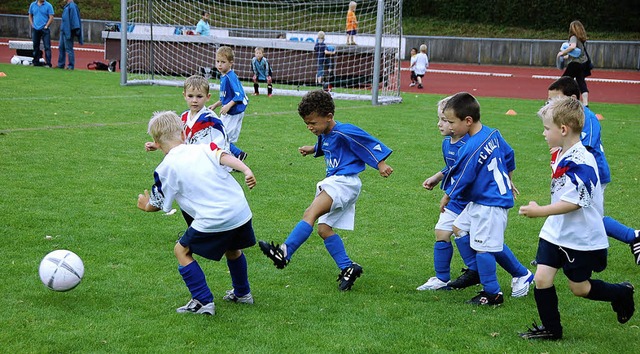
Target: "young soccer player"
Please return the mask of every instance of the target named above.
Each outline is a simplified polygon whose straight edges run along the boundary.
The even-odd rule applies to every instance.
[[[544,127],[543,134],[550,148],[557,148],[552,156],[551,204],[541,206],[533,201],[520,207],[519,214],[532,218],[537,217],[547,217],[540,232],[536,257],[537,263],[534,294],[538,311],[542,325],[535,325],[526,332],[519,335],[526,339],[561,339],[563,334],[554,280],[558,270],[562,269],[569,281],[569,287],[574,295],[593,300],[610,302],[619,322],[626,323],[634,314],[633,286],[627,282],[613,284],[591,279],[592,272],[600,272],[606,268],[608,242],[602,221],[603,205],[603,195],[598,176],[598,167],[595,159],[580,141],[584,122],[584,113],[582,104],[574,98],[563,97],[552,100],[538,112]]]
[[[429,65],[429,61],[427,55],[427,47],[425,43],[420,46],[420,53],[416,54],[416,59],[413,68],[413,72],[414,70],[416,76],[419,90],[423,88],[423,78]]]
[[[210,111],[220,107],[220,117],[227,132],[230,144],[235,144],[238,140],[242,125],[245,110],[248,103],[248,99],[244,91],[242,84],[232,68],[234,59],[234,52],[229,46],[221,46],[216,53],[216,67],[221,74],[219,100],[209,107]],[[239,149],[234,149],[230,152],[242,161],[245,160],[248,154]]]
[[[345,291],[350,289],[363,271],[362,267],[351,260],[347,254],[341,237],[335,232],[334,228],[354,230],[355,205],[361,189],[361,183],[359,175],[368,165],[379,170],[381,177],[388,177],[394,171],[385,161],[393,151],[377,139],[361,129],[351,124],[343,123],[334,120],[335,107],[331,95],[321,90],[306,93],[298,107],[298,113],[303,119],[308,129],[319,138],[314,146],[303,146],[298,149],[302,156],[313,154],[314,157],[324,156],[326,164],[326,178],[317,184],[315,197],[312,203],[304,212],[302,220],[296,225],[282,245],[276,245],[272,242],[258,241],[262,252],[273,261],[275,266],[280,269],[286,266],[295,252],[311,235],[315,222],[318,221],[318,234],[324,241],[325,247],[341,271],[338,278],[340,290]]]
[[[254,95],[259,95],[259,82],[267,82],[267,89],[268,97],[271,97],[273,89],[272,86],[272,70],[267,58],[264,57],[264,47],[256,47],[254,51],[255,55],[251,61],[251,65],[253,73],[252,79],[254,84]]]
[[[452,200],[461,199],[469,202],[454,222],[453,232],[458,237],[469,234],[471,247],[476,251],[476,259],[479,276],[483,289],[480,293],[466,303],[477,305],[500,305],[504,300],[497,278],[496,261],[514,277],[512,281],[512,297],[526,296],[534,275],[524,267],[504,243],[504,233],[507,222],[508,211],[514,204],[514,193],[510,175],[515,169],[514,152],[501,135],[499,131],[483,125],[480,121],[480,106],[475,97],[464,91],[453,96],[445,105],[444,114],[453,134],[457,136],[469,135],[467,142],[458,152],[458,159],[448,171],[444,178],[451,182],[441,202],[441,212],[445,212],[445,208]]]
[[[356,45],[355,38],[357,31],[358,23],[357,18],[355,12],[357,5],[356,1],[351,1],[348,6],[347,18],[346,21],[347,45]]]
[[[411,48],[410,69],[410,76],[411,82],[409,86],[414,88],[417,84],[417,77],[415,71],[415,65],[418,51],[417,48]]]
[[[467,204],[465,200],[457,199],[449,202],[444,212],[440,213],[439,219],[435,227],[436,242],[433,249],[435,276],[429,278],[427,282],[417,288],[417,290],[447,290],[452,288],[448,286],[450,279],[450,267],[453,254],[453,246],[450,241],[453,233],[453,222]],[[444,138],[442,144],[442,149],[445,167],[423,182],[423,187],[428,190],[432,190],[442,180],[441,189],[445,190],[451,182],[443,179],[448,170],[456,163],[459,148],[465,145],[469,136],[466,134],[462,136],[452,135],[450,127],[443,112],[444,107],[451,97],[451,95],[439,101],[437,106],[438,126],[440,133]],[[476,264],[476,253],[470,246],[470,238],[468,234],[454,239],[459,252],[467,268],[463,277],[457,279],[454,288],[462,288],[480,283]]]
[[[588,107],[584,106],[584,114],[585,116],[583,128],[581,135],[581,141],[585,147],[595,158],[598,168],[598,173],[603,191],[611,180],[610,169],[605,155],[601,138],[601,126],[599,121],[596,116]],[[640,230],[635,230],[624,225],[611,217],[605,216],[603,220],[607,235],[629,245],[636,264],[640,265]],[[580,101],[580,90],[576,80],[568,76],[563,76],[551,84],[548,88],[548,100],[559,97],[572,97]]]
[[[218,262],[225,255],[232,281],[233,289],[227,291],[223,299],[232,302],[252,304],[254,300],[251,294],[247,271],[247,262],[242,249],[255,245],[255,237],[251,222],[252,214],[241,187],[236,181],[222,166],[227,166],[244,173],[247,186],[252,189],[256,183],[253,173],[244,163],[213,144],[184,144],[185,134],[181,120],[175,112],[155,112],[149,123],[148,133],[152,136],[156,146],[164,152],[165,156],[154,172],[154,184],[151,189],[151,193],[147,190],[138,196],[137,207],[143,211],[152,212],[161,210],[169,211],[174,200],[190,215],[195,215],[195,219],[175,245],[174,253],[179,263],[178,270],[191,294],[192,299],[184,306],[178,308],[177,312],[182,313],[189,312],[198,314],[215,315],[215,305],[203,271],[192,255],[196,254]]]

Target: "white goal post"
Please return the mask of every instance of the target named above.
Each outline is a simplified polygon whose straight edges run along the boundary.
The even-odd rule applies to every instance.
[[[330,89],[335,98],[371,100],[373,104],[400,103],[400,53],[404,53],[402,34],[402,0],[357,0],[356,14],[357,24],[356,45],[348,45],[346,41],[346,20],[350,0],[121,0],[121,23],[103,32],[106,48],[118,46],[121,71],[121,85],[152,84],[181,86],[186,77],[196,74],[211,78],[211,88],[218,89],[219,74],[215,68],[215,52],[221,45],[231,46],[235,55],[233,67],[249,96],[253,91],[251,61],[256,47],[264,47],[264,56],[271,64],[274,95],[299,95],[323,86]],[[336,53],[322,65],[314,48],[319,30],[325,33],[325,44]],[[193,35],[204,10],[209,13],[210,35]],[[266,89],[266,84],[260,84],[260,91]],[[322,83],[318,84],[320,73]]]

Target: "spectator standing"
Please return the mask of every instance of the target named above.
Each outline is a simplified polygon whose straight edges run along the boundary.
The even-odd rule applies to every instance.
[[[57,68],[61,69],[65,68],[65,61],[68,59],[68,64],[66,67],[69,70],[73,70],[75,65],[74,44],[74,37],[78,39],[79,44],[83,45],[83,38],[80,11],[74,0],[66,0],[66,5],[64,6],[61,20],[58,63]]]
[[[40,43],[42,41],[45,53],[45,65],[51,68],[51,48],[50,25],[53,21],[54,17],[54,10],[52,5],[45,0],[37,0],[32,2],[29,8],[29,19],[31,27],[31,33],[33,44],[33,62],[34,66],[41,66],[40,59],[41,58]]]

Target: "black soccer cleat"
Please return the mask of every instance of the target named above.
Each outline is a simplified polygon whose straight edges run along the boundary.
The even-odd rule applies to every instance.
[[[495,294],[490,294],[484,291],[480,291],[476,296],[466,302],[467,304],[478,305],[499,306],[504,302],[504,298],[502,292]]]
[[[274,245],[274,242],[268,243],[265,241],[259,241],[259,246],[261,250],[267,257],[273,261],[276,268],[281,269],[285,268],[289,261],[286,258],[284,250],[282,249],[280,245]]]
[[[464,267],[461,271],[462,273],[456,280],[450,281],[447,285],[452,289],[457,289],[457,290],[466,288],[475,285],[480,284],[480,280],[478,272]]]
[[[360,277],[363,272],[363,268],[358,264],[354,262],[348,267],[343,269],[339,275],[337,280],[339,283],[338,287],[341,291],[345,291],[350,290],[358,277]]]
[[[562,333],[555,333],[547,329],[542,325],[538,326],[534,321],[532,328],[527,328],[527,332],[519,333],[519,336],[524,339],[535,339],[554,340],[558,340],[562,338]]]
[[[640,265],[640,230],[636,230],[636,237],[630,245],[630,247],[634,260],[637,265]]]
[[[617,319],[619,323],[623,324],[629,321],[633,315],[635,311],[635,307],[633,297],[634,291],[634,287],[631,283],[627,282],[623,282],[618,284],[624,287],[624,293],[618,301],[614,301],[610,304],[617,315]]]

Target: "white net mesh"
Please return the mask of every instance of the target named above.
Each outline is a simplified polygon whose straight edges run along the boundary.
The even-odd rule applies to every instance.
[[[236,0],[208,1],[202,0],[171,1],[165,0],[127,0],[127,43],[126,84],[158,84],[181,85],[185,77],[199,73],[212,78],[212,84],[216,84],[219,76],[215,68],[215,51],[222,45],[232,46],[235,56],[233,69],[248,88],[247,93],[253,92],[251,62],[255,47],[264,47],[264,55],[272,66],[274,94],[300,95],[309,90],[318,88],[319,62],[314,46],[319,30],[325,33],[325,44],[336,53],[321,66],[322,72],[321,84],[326,89],[330,88],[337,98],[371,99],[374,70],[378,0],[359,0],[355,12],[358,22],[356,39],[357,45],[346,45],[346,22],[349,0],[264,0],[258,1]],[[401,38],[401,0],[385,0],[382,25],[377,95],[381,103],[399,101],[399,54],[404,44]],[[203,11],[210,13],[210,32],[209,36],[193,35]]]

